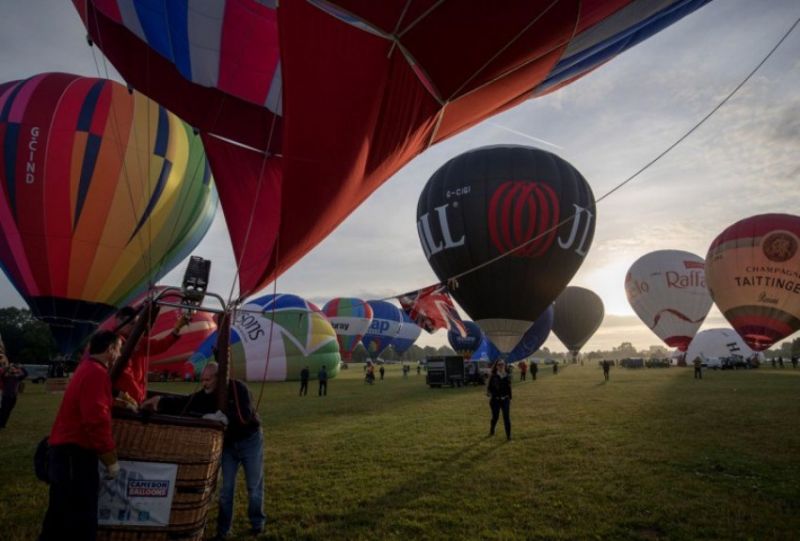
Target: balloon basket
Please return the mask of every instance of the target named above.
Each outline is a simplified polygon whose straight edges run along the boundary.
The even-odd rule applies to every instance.
[[[120,460],[177,465],[173,497],[170,509],[168,525],[160,526],[124,525],[99,524],[97,539],[103,541],[146,541],[201,540],[206,526],[207,516],[215,488],[222,452],[224,429],[222,423],[194,418],[155,414],[146,417],[122,410],[115,409],[113,415],[112,430]]]

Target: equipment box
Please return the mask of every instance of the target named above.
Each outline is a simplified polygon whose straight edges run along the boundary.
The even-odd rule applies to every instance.
[[[440,387],[446,385],[460,387],[464,384],[464,361],[462,357],[458,356],[443,356],[441,357],[429,357],[426,361],[426,367],[427,371],[426,382],[430,387]]]

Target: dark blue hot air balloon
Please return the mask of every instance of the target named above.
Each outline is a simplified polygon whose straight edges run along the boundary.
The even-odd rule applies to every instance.
[[[537,351],[547,339],[553,327],[554,313],[554,308],[552,303],[536,320],[524,334],[520,341],[517,345],[507,357],[507,362],[514,362],[522,360],[528,357]]]
[[[483,336],[482,341],[473,355],[470,360],[474,361],[483,360],[493,362],[499,358],[501,354],[497,347],[484,335]]]
[[[392,347],[397,354],[402,355],[417,341],[422,329],[402,310],[403,322],[398,335],[395,337],[391,343]]]
[[[452,330],[448,331],[448,340],[450,345],[457,354],[462,355],[465,359],[469,359],[478,349],[484,337],[483,332],[477,324],[472,321],[463,321],[464,325],[467,332],[467,336],[463,336],[456,330]]]
[[[397,306],[385,301],[367,301],[373,311],[373,318],[369,328],[362,338],[362,342],[370,358],[375,361],[382,352],[393,343],[394,340],[398,335],[403,324],[403,313]]]

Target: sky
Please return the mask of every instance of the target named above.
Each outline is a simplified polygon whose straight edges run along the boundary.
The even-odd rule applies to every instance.
[[[416,231],[416,209],[419,192],[436,169],[460,153],[485,145],[514,144],[534,145],[562,156],[584,174],[597,199],[656,157],[705,116],[751,72],[800,16],[798,0],[716,0],[574,83],[550,95],[525,102],[425,151],[393,176],[330,235],[266,290],[297,294],[321,305],[333,297],[387,298],[438,282],[424,256]],[[570,284],[590,288],[602,297],[606,314],[603,324],[583,350],[610,349],[627,340],[640,349],[661,343],[629,307],[623,284],[626,272],[637,258],[656,249],[681,249],[704,257],[711,241],[730,224],[749,216],[771,212],[798,214],[800,199],[800,32],[796,29],[744,87],[692,135],[634,180],[598,204],[595,236],[590,252]],[[51,70],[122,80],[96,49],[87,46],[84,30],[71,2],[48,0],[3,0],[0,4],[0,83]],[[233,284],[235,263],[221,211],[195,253],[213,261],[210,289],[227,296]],[[0,306],[24,306],[24,302],[4,276],[0,281]],[[429,335],[423,332],[417,345],[445,345],[446,333],[442,331]],[[701,328],[729,327],[715,306]],[[182,263],[161,282],[179,285],[184,268]],[[552,334],[544,346],[559,352],[565,349]]]

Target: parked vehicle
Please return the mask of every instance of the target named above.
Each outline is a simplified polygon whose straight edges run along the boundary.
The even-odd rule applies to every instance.
[[[31,382],[36,383],[42,383],[46,381],[48,374],[50,366],[45,364],[25,364],[21,366],[28,372],[28,378]]]

